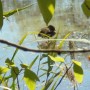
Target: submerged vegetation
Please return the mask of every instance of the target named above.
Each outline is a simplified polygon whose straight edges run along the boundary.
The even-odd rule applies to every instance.
[[[56,4],[57,1],[55,0],[46,0],[48,1],[42,0],[37,0],[37,2],[38,6],[43,18],[43,22],[47,25],[45,25],[46,28],[43,27],[40,32],[30,33],[29,32],[24,35],[18,43],[18,45],[11,42],[10,42],[0,39],[0,43],[8,44],[9,45],[16,48],[11,58],[7,57],[4,64],[6,64],[4,66],[0,66],[0,88],[6,89],[9,90],[27,90],[23,88],[26,85],[28,89],[29,90],[59,90],[58,87],[60,87],[61,84],[64,79],[64,78],[69,80],[72,84],[74,90],[77,90],[80,83],[81,84],[83,81],[84,73],[83,71],[82,64],[78,59],[77,61],[75,53],[80,52],[80,50],[79,49],[76,44],[74,41],[76,39],[70,40],[68,40],[74,37],[74,31],[71,31],[66,34],[67,33],[64,34],[62,39],[59,40],[60,36],[60,30],[56,30],[55,25],[52,25],[50,22],[54,16]],[[14,9],[10,11],[4,11],[3,6],[4,8],[4,2],[7,2],[3,0],[2,1],[0,0],[0,30],[2,30],[3,25],[3,21],[16,13],[23,12],[28,8],[29,8],[35,4],[30,4],[26,6]],[[35,55],[33,60],[28,64],[26,64],[20,59],[18,66],[15,62],[15,58],[18,53],[21,50],[23,50],[23,52],[28,51],[35,52]],[[26,47],[22,46],[21,46],[25,41],[28,36],[32,35],[35,37],[36,41],[37,49],[32,49],[32,50]],[[90,1],[88,0],[84,0],[84,1],[82,5],[82,9],[87,18],[88,17],[90,16]],[[84,52],[90,51],[90,50],[86,49],[81,49],[82,54]],[[18,0],[13,0],[13,3],[14,1],[17,5]],[[41,41],[38,40],[39,36],[41,39]],[[70,9],[71,10],[73,9],[73,5]],[[36,66],[33,70],[33,66],[36,65]],[[72,0],[72,2],[73,4],[75,0]],[[83,37],[84,36],[79,37],[82,39]],[[67,59],[69,59],[69,62],[67,62]],[[24,84],[22,88],[22,83],[24,83]],[[71,20],[74,21],[74,18]],[[65,53],[63,50],[65,50],[66,49]],[[28,17],[26,18],[30,18],[32,17]],[[61,31],[65,32],[64,30]],[[38,64],[35,63],[39,62],[38,63]],[[78,39],[77,42],[78,44]],[[39,52],[38,54],[36,53]],[[1,50],[0,52],[1,54]]]

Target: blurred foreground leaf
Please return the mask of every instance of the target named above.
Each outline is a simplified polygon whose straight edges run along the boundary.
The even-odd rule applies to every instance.
[[[55,0],[38,0],[38,4],[41,11],[43,17],[46,24],[48,25],[48,24],[52,17],[54,13],[55,9]]]
[[[87,17],[90,17],[90,0],[84,0],[83,4],[82,5],[82,9],[84,13]]]

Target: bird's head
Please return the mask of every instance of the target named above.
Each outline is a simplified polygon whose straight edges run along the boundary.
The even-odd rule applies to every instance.
[[[52,33],[53,32],[55,31],[55,27],[51,25],[49,25],[48,27]]]

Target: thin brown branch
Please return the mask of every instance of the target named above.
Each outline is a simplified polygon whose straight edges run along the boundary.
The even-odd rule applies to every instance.
[[[51,49],[45,50],[47,49],[40,49],[42,50],[36,49],[32,49],[22,46],[18,45],[14,43],[12,43],[8,41],[1,39],[0,38],[0,43],[6,44],[19,49],[25,51],[34,52],[38,53],[43,52],[44,53],[51,52],[64,53],[81,53],[90,52],[90,49],[86,49],[74,50],[61,50]]]

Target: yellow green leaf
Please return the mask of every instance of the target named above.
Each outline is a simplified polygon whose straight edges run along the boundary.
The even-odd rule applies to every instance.
[[[48,24],[52,17],[54,13],[55,9],[55,0],[38,0],[38,4],[41,11],[43,17],[46,24],[48,25]]]
[[[74,67],[73,65],[74,74],[75,78],[78,83],[82,83],[83,79],[83,70],[81,66],[81,62],[74,60],[73,59]]]
[[[24,78],[23,78],[29,90],[35,90],[36,86],[36,81],[40,81],[39,80],[36,74],[32,71],[28,69],[25,69],[24,76]]]
[[[5,67],[1,67],[0,65],[0,74],[1,74],[5,73],[9,71],[9,68]]]
[[[74,60],[72,60],[73,63],[81,67],[81,62]]]
[[[64,62],[64,58],[60,57],[56,56],[58,57],[54,57],[50,55],[47,55],[51,58],[50,59],[56,62]]]

